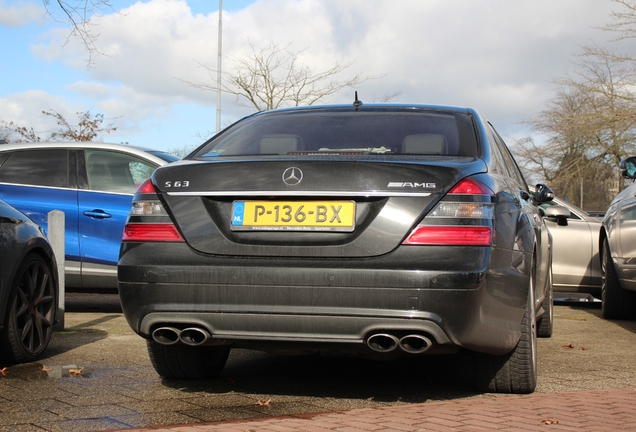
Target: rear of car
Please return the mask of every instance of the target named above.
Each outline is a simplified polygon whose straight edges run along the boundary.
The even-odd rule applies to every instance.
[[[120,296],[124,313],[133,330],[148,340],[149,354],[158,373],[169,378],[206,378],[220,373],[231,346],[282,352],[310,352],[329,351],[384,358],[407,354],[474,352],[477,385],[489,391],[530,392],[536,384],[536,325],[544,336],[551,332],[551,309],[541,303],[551,294],[549,234],[510,154],[490,124],[472,109],[426,106],[359,106],[354,105],[288,109],[255,114],[226,129],[181,161],[159,169],[137,190],[125,230],[118,268]]]

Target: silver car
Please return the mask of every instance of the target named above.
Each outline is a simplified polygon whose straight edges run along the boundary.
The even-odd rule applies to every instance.
[[[603,220],[599,238],[599,243],[601,250],[601,264],[603,272],[602,297],[602,316],[607,319],[633,319],[636,315],[636,182],[632,184],[617,195],[611,203]],[[620,163],[621,173],[625,178],[636,179],[636,155],[625,159]]]
[[[552,201],[544,203],[539,206],[546,212],[546,224],[553,237],[553,261],[552,265],[554,290],[557,297],[562,293],[577,293],[590,294],[597,298],[601,298],[601,288],[602,276],[599,255],[598,237],[601,226],[601,219],[593,216],[576,206],[556,197]]]

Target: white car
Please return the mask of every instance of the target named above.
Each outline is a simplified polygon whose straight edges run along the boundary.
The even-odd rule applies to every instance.
[[[575,293],[590,294],[597,298],[601,297],[602,276],[599,255],[599,245],[598,241],[601,224],[601,219],[593,216],[576,206],[556,197],[552,201],[544,203],[539,206],[546,212],[546,224],[553,237],[553,260],[552,267],[554,292],[559,293]],[[560,294],[554,294],[558,298]]]

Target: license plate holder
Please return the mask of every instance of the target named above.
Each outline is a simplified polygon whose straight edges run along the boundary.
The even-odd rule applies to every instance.
[[[339,232],[352,232],[355,228],[355,202],[343,200],[335,201],[268,201],[247,200],[243,201],[234,201],[232,207],[232,217],[230,227],[232,231],[316,231]]]

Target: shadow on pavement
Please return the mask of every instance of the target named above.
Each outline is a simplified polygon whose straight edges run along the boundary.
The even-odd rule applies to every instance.
[[[115,313],[122,313],[119,297],[117,293],[98,293],[76,292],[67,292],[65,298],[65,312],[92,312]]]
[[[480,395],[468,382],[467,363],[463,355],[410,357],[404,356],[395,360],[385,361],[368,360],[354,357],[339,357],[319,355],[278,355],[252,352],[248,354],[246,350],[232,350],[227,366],[217,380],[203,381],[162,380],[164,386],[186,392],[204,392],[214,394],[238,392],[255,396],[261,395],[365,400],[377,402],[388,402],[419,403],[431,400],[444,400]]]
[[[582,310],[592,315],[593,315],[597,318],[609,323],[612,323],[632,333],[636,334],[636,320],[610,320],[602,318],[602,302],[586,303],[571,302],[573,303],[563,303],[561,304]]]

